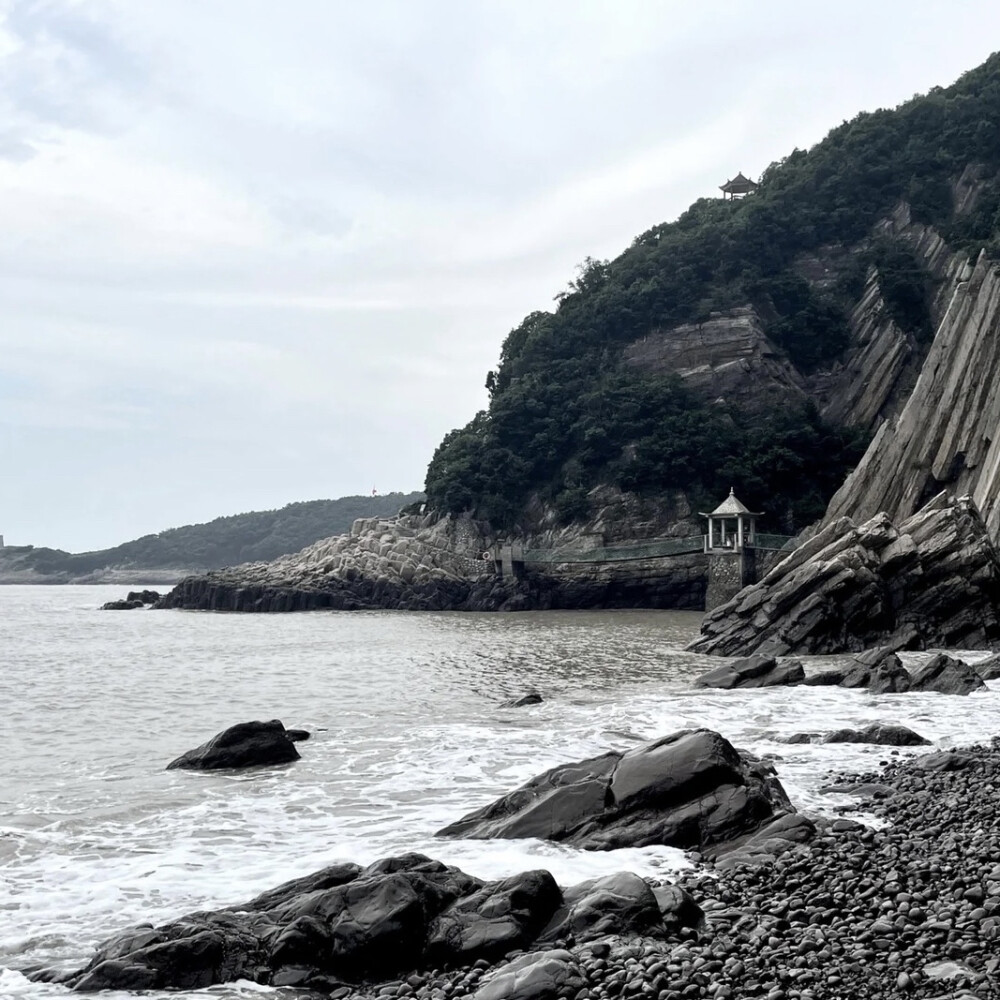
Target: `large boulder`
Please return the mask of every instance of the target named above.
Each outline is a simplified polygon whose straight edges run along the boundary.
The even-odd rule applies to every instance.
[[[659,844],[702,850],[722,847],[726,842],[757,830],[777,816],[794,811],[771,766],[740,753],[718,733],[701,729],[682,731],[622,753],[613,752],[594,758],[553,768],[500,799],[469,814],[438,832],[441,836],[473,839],[534,837],[599,850]]]
[[[198,989],[243,979],[264,985],[329,991],[343,984],[378,983],[442,967],[461,968],[493,962],[514,951],[546,948],[556,941],[584,942],[611,933],[665,938],[702,918],[700,909],[683,890],[664,886],[665,904],[636,874],[620,873],[561,891],[547,871],[532,871],[487,883],[422,855],[414,854],[381,860],[365,868],[349,864],[334,865],[270,890],[245,903],[219,910],[193,913],[156,928],[147,924],[122,932],[102,944],[86,967],[66,975],[43,969],[31,974],[36,981],[61,983],[78,991]],[[546,997],[545,984],[576,983],[576,975],[552,964],[553,953],[541,952],[504,967],[493,979],[516,984],[515,993],[492,992],[483,995]]]
[[[804,669],[799,661],[789,660],[779,664],[775,657],[753,656],[723,664],[705,673],[695,680],[695,686],[727,689],[767,687],[798,684],[803,682],[805,678]]]
[[[579,942],[610,934],[618,935],[650,932],[662,925],[665,917],[654,891],[644,879],[631,872],[620,872],[581,883],[565,891],[562,905],[556,912],[543,934],[543,939]],[[679,894],[685,891],[674,885]]]
[[[985,688],[985,683],[977,671],[965,663],[940,652],[918,666],[911,673],[911,691],[928,691],[949,694],[966,695]]]
[[[207,770],[246,768],[282,764],[297,760],[300,756],[292,740],[279,719],[266,722],[254,721],[235,725],[223,731],[204,744],[185,753],[168,764],[167,769],[182,769]]]
[[[845,516],[830,523],[771,570],[760,582],[745,588],[727,603],[708,613],[701,624],[702,636],[689,647],[699,652],[730,656],[844,653],[881,645],[892,649],[939,647],[986,648],[1000,642],[1000,557],[971,498],[952,499],[942,492],[916,513],[895,525],[884,512],[859,525]]]

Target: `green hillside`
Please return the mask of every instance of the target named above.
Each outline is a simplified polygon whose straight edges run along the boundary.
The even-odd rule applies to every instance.
[[[76,554],[48,548],[9,547],[0,551],[0,558],[16,562],[19,570],[32,570],[37,573],[82,575],[106,568],[206,570],[252,561],[268,561],[284,554],[295,552],[322,538],[347,532],[355,518],[395,515],[403,506],[424,500],[422,493],[396,493],[372,497],[358,496],[294,503],[276,510],[250,512],[218,518],[206,523],[184,526],[145,536],[110,549]]]
[[[847,345],[847,311],[860,292],[868,265],[878,264],[887,308],[903,327],[925,343],[931,333],[926,280],[905,247],[871,237],[874,224],[903,199],[911,205],[913,219],[935,225],[953,247],[1000,252],[1000,53],[947,88],[937,88],[892,110],[858,114],[808,151],[796,150],[764,171],[757,193],[739,201],[700,199],[674,222],[653,226],[613,261],[587,260],[552,312],[534,312],[505,338],[497,370],[487,375],[490,404],[465,427],[450,433],[436,450],[427,472],[426,491],[431,505],[451,511],[473,510],[499,524],[514,525],[526,500],[534,493],[555,503],[566,520],[584,513],[586,490],[603,481],[648,495],[683,489],[696,499],[719,497],[735,482],[745,503],[791,512],[800,526],[818,515],[864,444],[851,429],[825,426],[811,407],[749,420],[730,406],[697,398],[675,378],[639,374],[623,367],[622,348],[650,332],[706,319],[710,312],[748,304],[757,310],[770,337],[804,375],[833,365]],[[802,254],[832,245],[851,249],[855,266],[833,287],[818,291],[796,272],[793,263]],[[992,180],[971,213],[955,219],[951,184],[969,163],[982,164]]]

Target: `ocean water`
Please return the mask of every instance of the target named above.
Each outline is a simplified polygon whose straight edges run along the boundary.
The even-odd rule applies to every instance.
[[[691,681],[714,662],[682,648],[697,632],[700,615],[688,612],[566,612],[501,615],[377,612],[250,616],[155,611],[100,612],[102,602],[122,596],[121,587],[0,587],[0,999],[68,997],[64,987],[29,983],[18,970],[35,965],[82,966],[99,940],[138,921],[160,922],[196,909],[236,903],[278,883],[342,859],[364,863],[398,852],[418,850],[484,878],[545,866],[564,884],[625,868],[663,878],[689,863],[669,847],[592,853],[534,841],[442,841],[433,832],[554,764],[636,744],[684,728],[709,725],[743,748],[771,756],[793,801],[802,809],[830,814],[849,801],[819,792],[832,772],[872,767],[889,756],[889,748],[782,744],[776,736],[884,721],[905,723],[945,748],[1000,734],[1000,682],[969,698],[928,695],[883,696],[825,687],[730,692],[695,690]],[[294,765],[261,771],[206,774],[163,770],[170,760],[235,722],[273,718],[314,733]],[[276,996],[250,984],[235,984],[199,991],[142,994],[149,998]],[[505,710],[500,703],[534,686],[546,699],[538,706]],[[808,670],[837,660],[806,660]]]

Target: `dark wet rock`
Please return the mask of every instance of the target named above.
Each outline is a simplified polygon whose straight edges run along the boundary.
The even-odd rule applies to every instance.
[[[873,694],[904,693],[912,689],[913,682],[911,675],[902,664],[897,656],[893,654],[883,660],[873,668],[868,686],[868,690]]]
[[[822,743],[854,743],[896,746],[913,746],[930,745],[931,741],[921,736],[907,727],[895,724],[874,723],[861,729],[843,729],[832,732],[822,739]]]
[[[355,994],[350,985],[383,983],[379,995],[400,995],[399,986],[433,982],[434,969],[466,969],[462,995],[470,995],[469,986],[493,963],[524,949],[537,952],[500,968],[491,981],[516,982],[517,995],[544,997],[543,984],[578,982],[549,963],[554,953],[543,951],[558,937],[584,942],[612,934],[662,941],[684,926],[694,926],[701,911],[686,892],[665,887],[668,912],[665,917],[650,886],[635,874],[623,873],[582,883],[562,892],[547,871],[532,871],[487,883],[420,854],[386,859],[364,868],[342,863],[274,888],[247,903],[221,910],[197,912],[156,928],[147,924],[119,934],[102,944],[86,968],[62,977],[43,970],[31,974],[36,981],[59,982],[78,990],[198,989],[242,979],[266,985],[319,990],[333,996]]]
[[[479,959],[492,962],[512,951],[529,947],[550,920],[563,900],[561,891],[548,871],[538,870],[526,872],[485,885],[451,905],[431,923],[426,948],[426,961],[432,965],[454,964],[469,965]]]
[[[287,763],[299,759],[299,754],[283,725],[278,719],[267,722],[256,721],[238,724],[218,734],[206,743],[180,756],[167,765],[167,769],[210,770],[267,766]]]
[[[847,688],[866,688],[874,694],[901,693],[910,689],[911,683],[910,675],[891,647],[878,647],[861,652],[853,657],[854,664],[846,668],[838,685]]]
[[[286,729],[285,734],[290,741],[295,742],[300,742],[305,741],[311,738],[311,734],[309,731],[300,729]]]
[[[543,699],[540,693],[534,690],[532,690],[519,697],[510,699],[503,702],[501,707],[510,708],[524,707],[542,703]]]
[[[774,657],[752,656],[720,665],[697,678],[694,686],[728,689],[765,687],[796,684],[804,682],[805,676],[802,664],[794,659],[779,663]]]
[[[572,940],[575,944],[608,934],[647,933],[661,927],[665,919],[657,897],[646,881],[633,873],[621,872],[581,883],[565,891],[563,904],[555,914],[543,934],[543,940]],[[674,909],[685,912],[685,899],[679,895]],[[675,926],[679,926],[676,912],[672,911],[670,917]]]
[[[912,691],[935,692],[946,694],[965,695],[985,688],[985,683],[974,668],[945,654],[938,653],[913,670],[910,675]]]
[[[126,600],[130,602],[137,601],[143,605],[152,605],[159,601],[162,595],[159,592],[152,590],[145,589],[141,591],[134,591],[127,594]]]
[[[559,949],[520,956],[494,973],[474,994],[474,1000],[555,1000],[560,997],[574,997],[585,987],[586,983],[577,960],[570,952]]]
[[[614,753],[553,768],[516,790],[439,831],[440,836],[482,839],[534,837],[600,850],[657,844],[700,849],[717,846],[752,832],[793,809],[771,766],[741,754],[719,734],[704,729],[683,731],[623,753]]]
[[[914,514],[895,525],[884,512],[858,525],[845,516],[831,523],[789,555],[756,584],[743,589],[732,600],[708,613],[702,623],[702,636],[689,647],[703,653],[732,656],[840,653],[887,645],[893,650],[930,647],[988,648],[1000,640],[1000,557],[978,512],[969,498],[952,499],[942,492]]]
[[[102,605],[102,610],[132,610],[147,607],[151,607],[159,601],[161,596],[158,592],[150,590],[128,592],[126,598],[107,602]]]

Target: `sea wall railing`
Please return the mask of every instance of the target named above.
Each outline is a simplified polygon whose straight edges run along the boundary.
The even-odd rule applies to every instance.
[[[631,544],[577,549],[568,548],[548,549],[523,548],[513,554],[514,561],[530,564],[545,564],[621,562],[682,555],[705,551],[706,538],[702,534],[683,537],[638,541]],[[779,551],[791,547],[794,536],[759,533],[755,537],[754,548]]]

